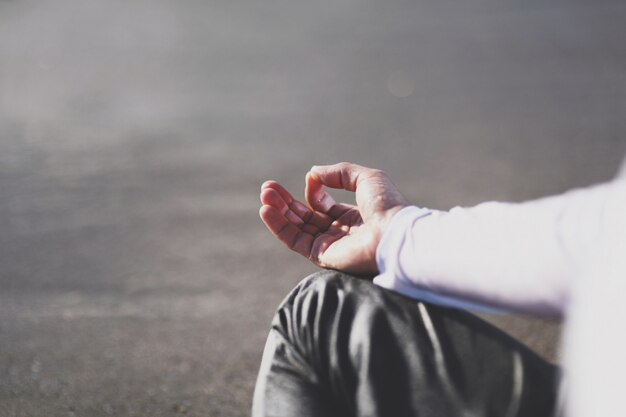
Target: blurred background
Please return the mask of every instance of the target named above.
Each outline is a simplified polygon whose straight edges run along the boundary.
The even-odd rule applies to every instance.
[[[626,150],[626,6],[622,1],[454,0],[187,1],[145,0],[0,1],[0,416],[247,416],[265,335],[274,309],[291,287],[316,269],[271,238],[257,217],[259,185],[266,179],[277,179],[300,195],[309,166],[346,160],[385,169],[410,199],[419,205],[442,209],[489,200],[525,200],[612,178]],[[547,358],[558,359],[559,322],[513,316],[488,318],[531,345]]]

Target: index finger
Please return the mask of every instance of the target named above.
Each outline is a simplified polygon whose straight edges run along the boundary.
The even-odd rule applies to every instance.
[[[338,164],[323,166],[313,166],[310,171],[312,178],[324,185],[332,188],[345,190],[355,192],[360,179],[377,171],[376,170],[352,163],[343,162]]]

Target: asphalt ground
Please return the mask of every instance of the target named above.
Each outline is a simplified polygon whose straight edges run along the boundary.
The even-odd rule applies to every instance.
[[[610,179],[626,150],[626,7],[621,1],[384,1],[325,0],[314,2],[268,1],[82,1],[35,2],[15,0],[0,2],[0,416],[246,416],[250,409],[253,385],[267,329],[275,307],[292,286],[316,269],[275,242],[258,219],[258,190],[264,179],[277,179],[299,193],[309,166],[346,160],[385,169],[410,199],[419,205],[442,209],[489,200],[522,201]],[[559,321],[517,316],[488,317],[550,359],[558,360]]]

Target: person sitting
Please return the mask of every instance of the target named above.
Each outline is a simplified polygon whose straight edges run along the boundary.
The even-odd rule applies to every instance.
[[[614,181],[522,203],[487,202],[473,207],[439,211],[413,206],[398,190],[383,171],[348,163],[312,167],[306,176],[305,203],[297,200],[279,183],[269,180],[262,185],[260,217],[280,242],[324,269],[306,278],[289,293],[274,316],[262,358],[253,401],[253,416],[555,416],[616,416],[622,413],[621,399],[626,373],[626,337],[624,330],[626,283],[626,182],[622,176]],[[473,315],[467,310],[529,313],[544,316],[560,316],[565,319],[564,368],[547,362],[518,341]],[[356,193],[356,205],[337,203],[323,187],[347,190]]]

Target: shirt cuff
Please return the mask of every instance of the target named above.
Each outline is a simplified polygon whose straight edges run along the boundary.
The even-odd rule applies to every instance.
[[[399,255],[404,245],[406,235],[416,221],[431,214],[432,210],[421,208],[414,206],[410,206],[402,209],[394,215],[383,235],[376,250],[376,261],[380,274],[376,279],[385,275],[389,272],[393,273],[397,272],[401,272],[401,266],[399,260]]]
[[[405,247],[407,236],[411,234],[415,225],[419,220],[428,216],[435,211],[410,205],[394,215],[377,248],[376,257],[379,275],[374,278],[373,283],[379,286],[393,291],[414,299],[446,307],[456,308],[486,313],[503,313],[504,310],[483,304],[456,297],[440,294],[418,285],[409,278],[403,268],[400,255],[403,250],[413,250]],[[414,254],[414,259],[420,254]]]

